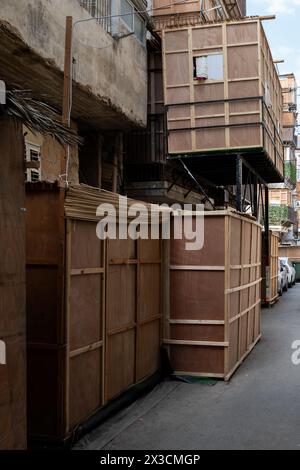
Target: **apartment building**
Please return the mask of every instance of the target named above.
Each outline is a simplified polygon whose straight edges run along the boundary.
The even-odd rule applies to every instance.
[[[270,185],[270,221],[271,229],[279,233],[282,242],[293,243],[298,237],[298,220],[296,210],[296,201],[297,165],[296,157],[297,143],[296,129],[297,121],[297,83],[294,74],[280,75],[280,80],[282,88],[283,104],[282,124],[283,128],[284,160],[285,174],[285,181],[281,184]]]
[[[29,90],[32,96],[49,104],[60,114],[62,114],[65,61],[66,16],[72,16],[72,70],[73,78],[71,108],[72,125],[85,140],[80,148],[72,148],[68,178],[69,182],[81,182],[110,189],[119,190],[122,184],[122,141],[124,131],[147,124],[147,65],[146,32],[148,21],[147,4],[146,0],[68,0],[34,1],[30,0],[9,2],[0,0],[0,59],[1,79],[5,81],[8,88],[17,88]],[[60,178],[60,168],[61,148],[51,138],[33,134],[24,128],[26,144],[26,180],[54,182]]]

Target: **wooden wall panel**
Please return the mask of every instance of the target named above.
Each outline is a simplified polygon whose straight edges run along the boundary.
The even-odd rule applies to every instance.
[[[90,415],[90,414],[102,406],[102,352],[98,349],[70,358],[70,364],[69,395],[69,405],[70,409],[69,424],[69,428],[72,429],[79,423]]]
[[[160,365],[161,332],[160,318],[150,321],[140,326],[140,332],[138,337],[136,357],[137,363],[136,365],[137,369],[136,376],[136,380],[139,381],[148,376],[155,373],[159,369]]]
[[[241,44],[251,42],[258,42],[258,36],[257,23],[256,22],[252,23],[245,23],[247,24],[242,23],[238,24],[228,25],[227,30],[227,40],[228,44]]]
[[[260,21],[254,18],[233,22],[223,22],[211,24],[178,26],[166,26],[162,31],[163,50],[164,92],[167,113],[168,141],[168,153],[172,155],[187,153],[203,153],[229,150],[233,151],[256,148],[261,154],[261,159],[266,160],[264,150],[273,162],[279,173],[283,176],[283,154],[281,121],[282,111],[282,101],[279,78],[273,63],[271,52]],[[217,79],[210,76],[205,80],[198,80],[194,75],[195,71],[194,60],[198,56],[217,54],[223,54],[224,64],[224,76]],[[187,120],[175,114],[179,108],[173,105],[184,104],[190,103],[190,112],[185,112]],[[208,103],[217,100],[223,100],[223,103]],[[268,87],[271,103],[268,103],[268,92]],[[200,115],[206,119],[200,120]],[[186,128],[190,130],[184,131],[180,130]],[[234,101],[242,98],[246,100]]]
[[[111,399],[119,395],[136,382],[156,372],[160,366],[162,300],[161,277],[162,252],[160,240],[110,240],[103,242],[96,237],[97,220],[81,220],[79,216],[64,217],[64,192],[52,185],[37,185],[28,189],[27,216],[28,322],[30,328],[28,383],[30,398],[29,428],[31,438],[43,440],[62,440],[69,436],[74,428]],[[47,243],[47,237],[52,237],[47,249],[38,245],[38,236]],[[99,195],[99,204],[103,201]]]
[[[172,240],[170,255],[170,317],[166,323],[164,341],[170,352],[170,357],[175,373],[222,377],[227,380],[250,352],[260,337],[260,292],[261,272],[260,247],[261,228],[254,219],[247,218],[230,211],[217,213],[207,212],[204,217],[205,235],[204,245],[201,250],[194,252],[185,251],[185,240]]]
[[[101,280],[98,275],[86,275],[84,276],[74,276],[71,283],[70,292],[70,309],[71,313],[70,317],[69,334],[70,350],[75,350],[94,343],[102,339],[102,328],[101,307],[102,303]]]
[[[172,295],[170,300],[171,304],[171,316],[175,319],[187,318],[198,320],[222,320],[224,307],[224,275],[222,272],[188,271],[183,271],[177,270],[171,272],[170,282]]]
[[[22,126],[14,121],[3,117],[0,121],[0,154],[2,158],[2,166],[0,174],[0,260],[0,341],[4,343],[4,347],[6,351],[6,364],[0,364],[0,450],[18,450],[26,448],[26,349],[25,276],[25,223],[24,158],[24,144]]]
[[[222,377],[224,369],[224,353],[222,349],[217,347],[199,347],[184,345],[180,346],[175,344],[171,349],[170,358],[172,364],[176,365],[176,372],[184,374],[193,375],[217,376]],[[200,375],[199,371],[202,371]]]
[[[112,335],[107,342],[107,348],[106,353],[108,358],[106,364],[106,399],[109,400],[120,394],[123,391],[135,382],[135,330],[133,329],[126,331]]]

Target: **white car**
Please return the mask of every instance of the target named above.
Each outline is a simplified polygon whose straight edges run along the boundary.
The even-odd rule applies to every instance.
[[[288,283],[287,270],[283,262],[279,259],[278,260],[278,292],[281,297],[283,293],[283,291],[288,291]]]
[[[288,287],[292,287],[296,282],[296,271],[293,264],[292,263],[287,257],[280,257],[279,259],[285,267],[287,272],[288,286]]]

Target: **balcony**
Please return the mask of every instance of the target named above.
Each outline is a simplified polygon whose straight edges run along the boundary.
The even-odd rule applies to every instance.
[[[108,32],[111,33],[111,18],[108,18],[112,15],[111,0],[79,0],[81,6],[87,10],[92,17],[97,18],[97,22]]]
[[[41,0],[37,1],[25,0],[11,0],[7,2],[1,2],[0,37],[0,61],[1,79],[23,89],[30,89],[33,95],[47,97],[47,102],[57,109],[61,108],[63,92],[63,77],[65,53],[66,16],[72,16],[74,21],[85,20],[73,27],[73,45],[74,69],[72,118],[85,126],[90,126],[100,129],[129,129],[133,127],[146,125],[147,109],[147,54],[146,49],[137,36],[130,33],[126,27],[115,37],[108,33],[110,26],[109,18],[92,21],[85,21],[108,14],[112,5],[121,5],[110,0]],[[143,0],[139,0],[139,4],[143,6]]]

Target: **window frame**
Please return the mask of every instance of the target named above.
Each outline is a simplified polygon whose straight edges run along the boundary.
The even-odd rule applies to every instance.
[[[225,78],[224,59],[224,54],[221,50],[220,52],[216,52],[197,55],[194,55],[193,58],[194,79],[194,80],[198,82],[199,82],[199,79],[196,74],[197,72],[196,60],[199,58],[207,57],[207,62],[208,78],[204,79],[202,83],[213,82],[211,83],[218,82],[224,82]],[[213,56],[218,56],[222,57],[222,78],[210,78],[209,73],[209,65],[208,58]]]
[[[120,14],[121,14],[120,18],[123,23],[128,30],[129,31],[134,34],[136,38],[139,42],[141,44],[145,47],[146,43],[146,26],[145,21],[142,16],[138,13],[137,12],[136,8],[133,3],[129,0],[124,0],[131,6],[133,13],[132,12],[133,20],[133,26],[132,28],[128,25],[124,19],[120,8]],[[135,25],[136,17],[138,16],[143,25],[144,29],[144,33],[143,41],[138,37],[136,33]]]

